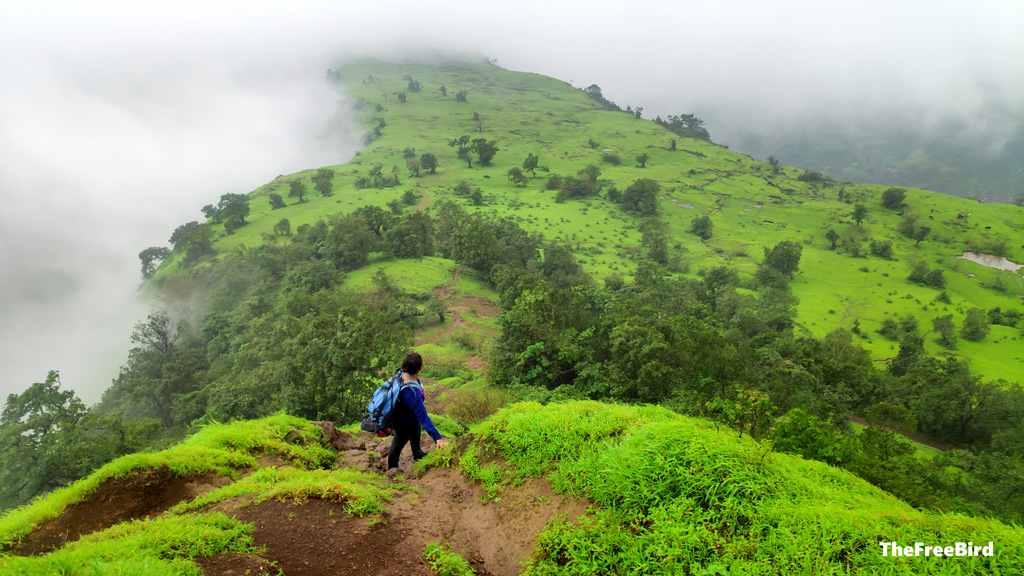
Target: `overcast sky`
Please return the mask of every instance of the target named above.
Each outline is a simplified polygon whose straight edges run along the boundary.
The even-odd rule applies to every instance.
[[[198,209],[226,192],[246,192],[280,174],[347,160],[355,149],[337,98],[322,82],[325,70],[364,55],[417,57],[454,52],[487,55],[506,68],[544,73],[583,87],[596,82],[611,101],[645,107],[645,117],[692,112],[709,117],[713,137],[740,128],[770,130],[823,115],[856,124],[882,113],[933,125],[955,115],[971,119],[993,141],[1005,136],[1024,105],[1024,2],[1017,0],[926,1],[908,0],[807,1],[629,2],[343,2],[299,3],[180,1],[159,10],[144,2],[0,2],[0,399],[44,379],[48,369],[60,370],[64,386],[76,389],[88,404],[97,401],[126,356],[132,324],[146,313],[134,296],[139,280],[138,251],[166,243],[176,225],[202,217]]]

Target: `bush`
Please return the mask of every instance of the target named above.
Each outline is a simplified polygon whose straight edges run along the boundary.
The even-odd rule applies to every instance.
[[[611,152],[607,152],[602,157],[602,161],[609,164],[616,165],[620,165],[622,161],[621,162],[621,158],[618,154]]]
[[[450,391],[447,395],[449,402],[445,412],[449,417],[464,424],[479,422],[492,415],[509,403],[509,397],[505,391],[492,388],[480,389],[463,389]]]

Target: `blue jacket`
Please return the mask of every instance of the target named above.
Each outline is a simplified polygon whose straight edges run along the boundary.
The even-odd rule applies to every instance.
[[[413,385],[402,388],[399,394],[399,404],[396,415],[397,420],[406,424],[413,424],[418,421],[422,427],[431,437],[435,442],[442,438],[430,418],[423,402],[425,395],[419,386]]]

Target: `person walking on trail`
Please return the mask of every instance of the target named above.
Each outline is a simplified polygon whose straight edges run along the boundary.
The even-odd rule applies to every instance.
[[[394,435],[388,457],[388,469],[397,468],[401,452],[406,443],[410,443],[414,461],[422,458],[426,455],[421,446],[421,425],[440,448],[449,442],[436,429],[424,405],[425,394],[418,376],[423,364],[422,356],[417,353],[411,353],[402,362],[402,387],[395,406]]]

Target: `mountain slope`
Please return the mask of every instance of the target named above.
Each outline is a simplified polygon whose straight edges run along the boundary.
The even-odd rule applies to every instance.
[[[367,436],[333,441],[352,449],[325,459],[327,442],[312,423],[285,417],[206,428],[182,446],[151,456],[144,465],[129,456],[70,488],[0,519],[1,567],[9,574],[91,573],[154,574],[195,574],[248,569],[261,574],[278,567],[288,574],[431,574],[417,557],[429,542],[447,543],[480,574],[518,574],[522,560],[525,574],[661,574],[680,573],[810,574],[835,571],[880,574],[1008,574],[1023,567],[1017,551],[1024,545],[1024,531],[993,521],[919,512],[844,471],[783,454],[766,453],[758,444],[716,430],[708,423],[654,407],[636,408],[584,402],[546,406],[519,404],[500,412],[453,446],[437,450],[413,471],[403,459],[407,479],[388,481],[371,471],[357,472],[347,466],[363,467],[388,448]],[[170,479],[184,472],[170,463],[188,452],[192,468],[219,471],[193,482],[194,490],[172,496],[171,482],[153,483],[149,499],[165,498],[169,504],[150,510],[125,508],[125,478],[108,471],[132,469],[148,478],[171,469]],[[100,504],[96,496],[116,483],[122,489],[106,491],[102,505],[123,515],[103,530],[64,542],[27,549],[36,532],[64,524],[78,506]],[[994,543],[994,555],[951,558],[882,556],[879,541],[954,546],[956,542]],[[8,555],[12,549],[19,555],[30,549],[41,556]],[[382,541],[397,544],[383,554]]]
[[[934,317],[950,314],[958,327],[970,308],[1020,310],[1024,283],[1018,275],[991,269],[960,258],[965,251],[999,254],[1014,262],[1024,262],[1024,246],[1015,242],[1024,226],[1024,208],[982,203],[911,189],[900,207],[887,208],[880,204],[884,186],[842,184],[782,166],[776,175],[770,165],[700,140],[684,139],[658,125],[624,113],[612,112],[563,82],[533,74],[513,73],[485,63],[426,64],[375,62],[353,64],[331,74],[346,90],[368,128],[366,149],[349,163],[336,165],[331,197],[320,197],[313,191],[313,170],[279,178],[252,193],[252,212],[248,224],[214,242],[220,251],[262,243],[282,217],[295,229],[334,212],[347,212],[371,203],[385,208],[411,190],[417,199],[415,209],[427,209],[445,199],[462,199],[453,189],[462,182],[483,192],[481,211],[513,218],[523,228],[570,247],[588,272],[599,279],[614,273],[631,278],[640,247],[639,219],[619,209],[603,195],[559,203],[545,185],[550,174],[573,175],[589,164],[600,168],[600,178],[621,191],[641,177],[660,182],[659,207],[673,242],[674,269],[692,278],[701,269],[724,264],[752,276],[766,249],[786,240],[800,244],[804,251],[792,289],[799,300],[797,328],[818,338],[837,328],[859,328],[860,342],[879,360],[895,357],[898,344],[875,333],[887,322],[912,314],[927,333]],[[1018,380],[1024,372],[1018,329],[995,324],[983,342],[958,340],[959,353],[982,377]],[[460,161],[448,141],[463,135],[497,142],[499,150],[490,165]],[[936,300],[944,291],[912,283],[906,279],[919,261],[944,272],[949,303]],[[310,190],[307,202],[272,211],[264,197],[276,193],[288,199],[289,181],[303,179]],[[413,149],[416,160],[426,151],[439,158],[438,172],[409,177],[404,150]],[[539,156],[538,176],[519,186],[506,179],[507,170],[519,167],[529,153]],[[369,178],[375,166],[399,179],[397,186],[356,188],[357,179]],[[715,230],[707,242],[687,232],[695,216],[710,216]],[[900,233],[901,226],[931,229],[921,243]],[[891,257],[873,256],[870,243],[891,243]],[[867,219],[857,225],[851,216],[856,203],[868,207]],[[931,336],[924,344],[931,355],[947,351]],[[835,250],[826,237],[830,229],[840,236]],[[420,92],[409,91],[407,77],[419,83]],[[648,156],[644,169],[633,159],[642,153]],[[466,90],[466,101],[457,103],[455,93]]]

